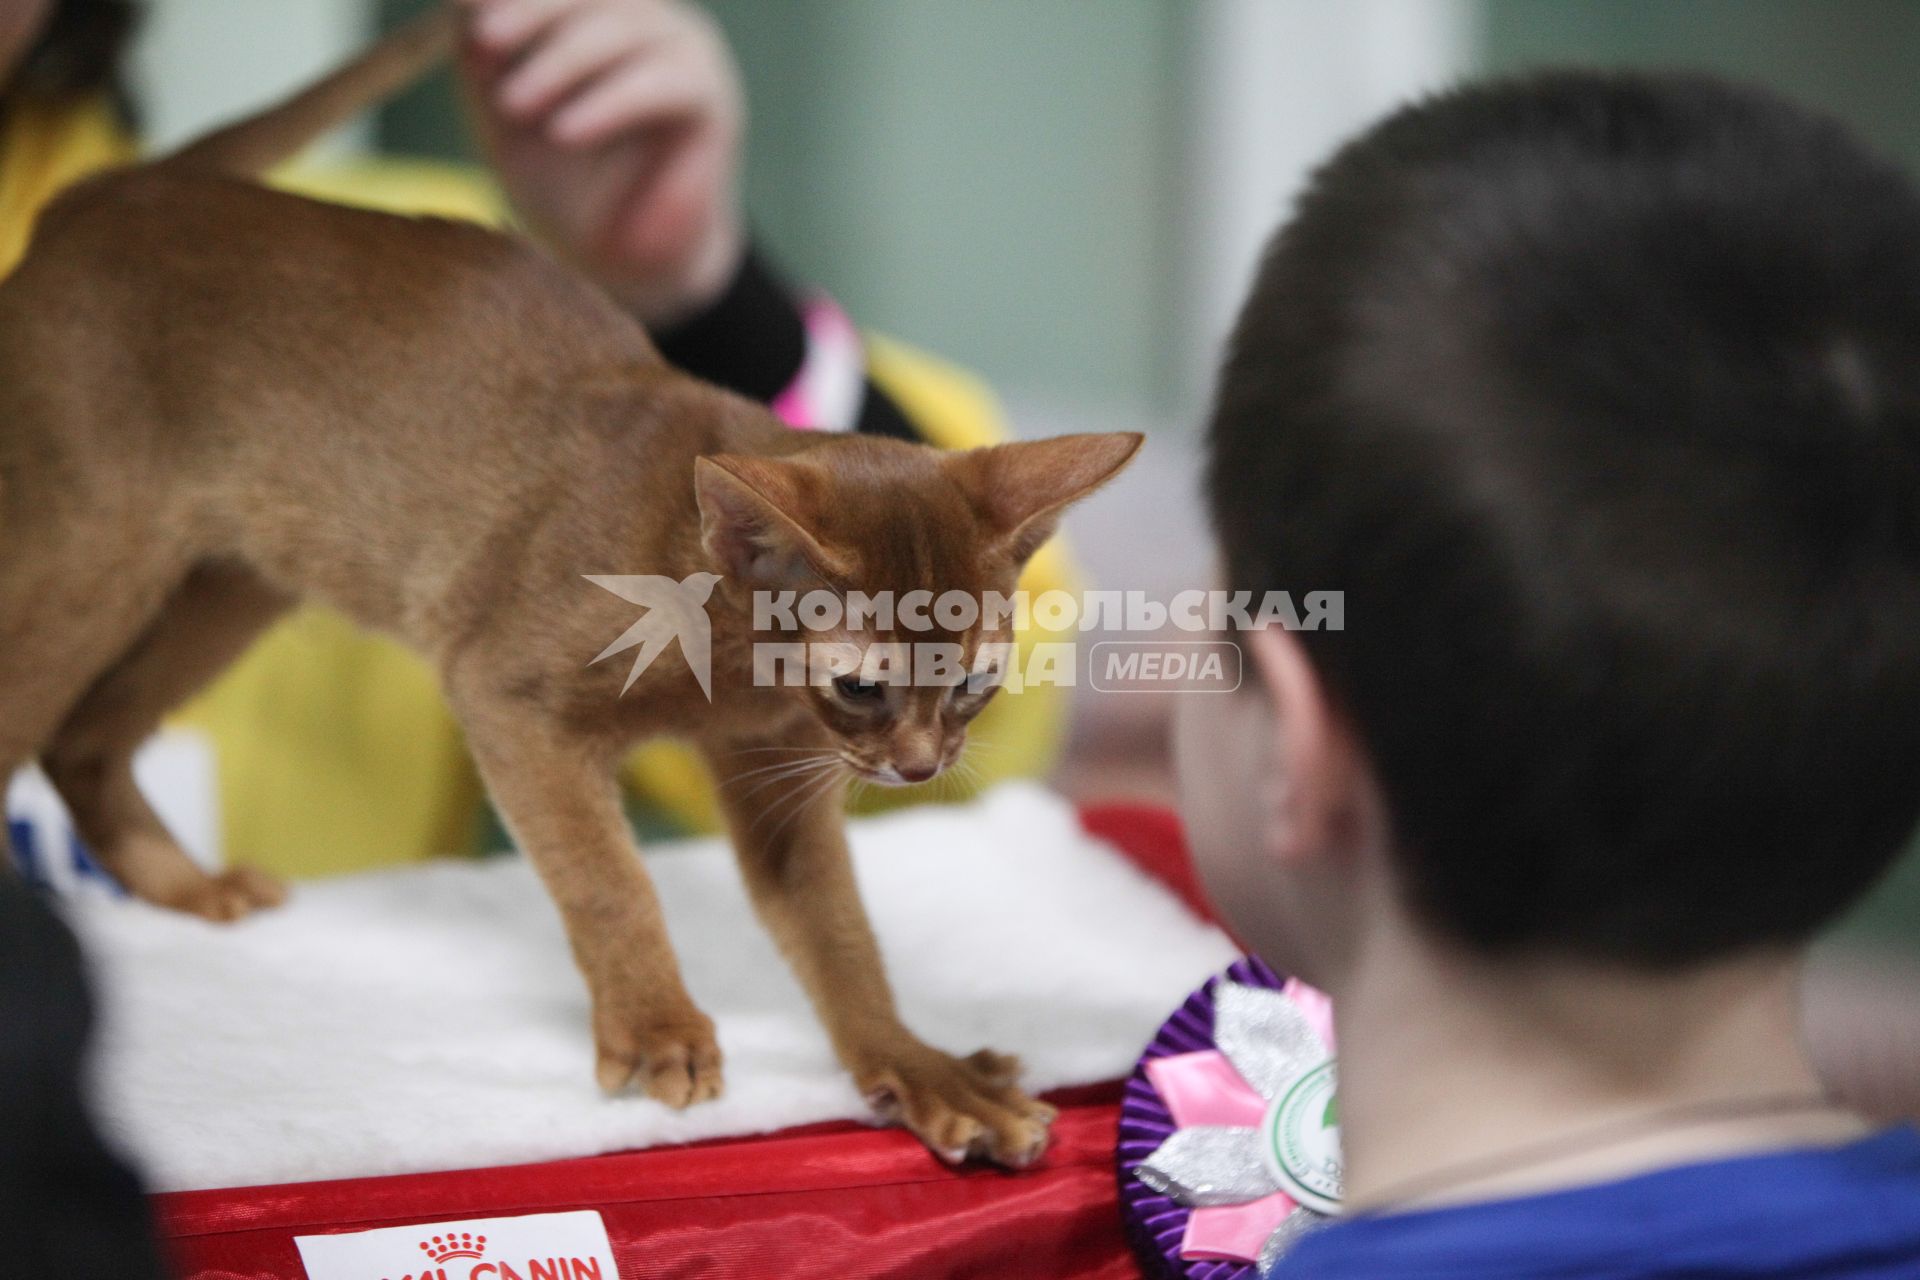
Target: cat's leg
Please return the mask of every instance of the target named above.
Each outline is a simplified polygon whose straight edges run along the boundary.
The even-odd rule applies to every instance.
[[[140,547],[98,537],[81,512],[44,500],[42,495],[0,490],[0,788],[14,771],[37,758],[89,686],[137,640],[185,574],[185,565],[164,547]]]
[[[539,716],[474,712],[470,706],[460,709],[474,756],[502,818],[539,873],[559,909],[577,963],[590,991],[598,1084],[611,1093],[637,1082],[648,1095],[677,1108],[717,1097],[722,1089],[721,1058],[712,1023],[685,991],[657,896],[627,826],[615,777],[616,752],[553,729]]]
[[[131,757],[165,714],[226,667],[291,601],[242,566],[222,565],[195,569],[166,601],[157,618],[120,659],[97,679],[71,711],[43,753],[42,765],[72,813],[77,829],[103,867],[132,894],[145,901],[214,920],[232,920],[284,900],[284,888],[269,875],[244,866],[209,875],[180,848],[134,784]]]
[[[854,877],[844,832],[843,784],[801,767],[766,766],[767,754],[716,746],[708,750],[743,876],[755,908],[809,995],[837,1053],[863,1093],[884,1117],[900,1121],[950,1163],[978,1155],[1015,1167],[1027,1165],[1043,1154],[1055,1110],[1017,1088],[1018,1061],[985,1049],[960,1059],[919,1041],[900,1020]]]

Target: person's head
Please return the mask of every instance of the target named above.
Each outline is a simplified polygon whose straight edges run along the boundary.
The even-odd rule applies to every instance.
[[[0,101],[17,95],[52,98],[104,91],[112,87],[135,15],[129,0],[9,0],[0,6]]]
[[[1863,893],[1899,853],[1920,817],[1920,197],[1836,125],[1764,93],[1702,78],[1565,73],[1464,89],[1403,109],[1333,156],[1271,246],[1233,336],[1211,421],[1209,496],[1229,589],[1345,592],[1344,630],[1246,633],[1247,686],[1229,699],[1186,699],[1182,779],[1202,867],[1222,908],[1253,945],[1331,986],[1383,900],[1429,939],[1490,961],[1553,957],[1653,972],[1798,946]]]

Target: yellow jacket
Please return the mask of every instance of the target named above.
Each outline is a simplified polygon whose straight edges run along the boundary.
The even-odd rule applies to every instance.
[[[229,857],[289,876],[328,874],[473,849],[483,829],[483,793],[454,722],[425,663],[392,640],[361,631],[336,614],[317,607],[299,610],[272,630],[177,718],[209,734],[218,760],[224,845]],[[0,276],[24,253],[34,213],[63,188],[95,171],[132,159],[135,149],[102,104],[57,110],[20,103],[0,121]],[[505,212],[498,196],[472,174],[449,166],[371,160],[326,170],[298,169],[275,177],[275,184],[321,198],[402,212],[440,214],[499,224]],[[895,342],[868,336],[869,374],[928,440],[945,448],[970,447],[1003,439],[1005,427],[990,393],[969,375]],[[1063,720],[1062,689],[1032,687],[1000,697],[977,721],[976,733],[994,747],[978,761],[980,781],[1043,772],[1059,746]],[[636,799],[684,827],[708,830],[716,821],[710,785],[692,753],[674,743],[654,743],[635,752],[627,771]],[[1065,553],[1055,544],[1038,554],[1021,585],[1035,593],[1068,585]]]

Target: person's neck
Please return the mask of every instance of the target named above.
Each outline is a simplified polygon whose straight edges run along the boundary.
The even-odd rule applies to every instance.
[[[1487,963],[1435,943],[1414,929],[1393,929],[1367,940],[1336,1000],[1348,1204],[1355,1209],[1417,1207],[1505,1197],[1603,1181],[1672,1165],[1781,1147],[1842,1142],[1865,1131],[1859,1120],[1819,1105],[1820,1085],[1801,1042],[1798,1018],[1798,957],[1776,952],[1669,977],[1569,964]]]

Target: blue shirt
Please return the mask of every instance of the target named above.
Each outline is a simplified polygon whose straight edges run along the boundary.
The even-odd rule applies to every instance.
[[[1712,1280],[1757,1277],[1794,1277],[1806,1280],[1915,1280],[1920,1277],[1920,1131],[1902,1126],[1836,1148],[1793,1150],[1677,1167],[1605,1184],[1509,1200],[1423,1211],[1354,1217],[1306,1237],[1269,1274],[1271,1280],[1498,1280],[1508,1277],[1553,1280]]]

